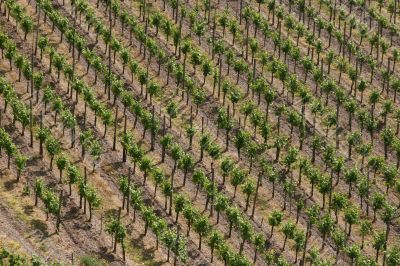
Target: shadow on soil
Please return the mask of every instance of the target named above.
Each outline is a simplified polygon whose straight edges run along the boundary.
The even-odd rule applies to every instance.
[[[24,212],[26,215],[30,215],[32,214],[34,210],[34,206],[29,205],[25,205],[24,207],[23,205]]]
[[[142,233],[141,235],[133,239],[132,238],[131,244],[135,252],[136,257],[137,257],[143,262],[147,265],[158,266],[164,265],[164,263],[160,262],[156,262],[154,261],[156,248],[144,248],[144,244],[143,239],[145,237]]]
[[[31,221],[31,224],[33,228],[38,230],[42,232],[44,237],[48,237],[49,236],[48,227],[46,223],[40,220],[36,219],[35,219]]]
[[[4,186],[7,191],[10,191],[14,189],[17,182],[14,178],[13,180],[11,180],[4,182]]]

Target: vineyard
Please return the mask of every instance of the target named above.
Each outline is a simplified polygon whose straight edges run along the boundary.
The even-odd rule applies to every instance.
[[[84,0],[0,0],[0,265],[278,265],[313,265],[400,266],[400,0],[394,0]]]

